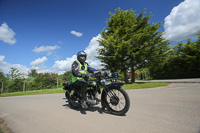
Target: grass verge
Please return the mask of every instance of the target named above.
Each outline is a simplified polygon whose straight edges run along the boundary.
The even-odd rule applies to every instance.
[[[41,90],[27,91],[21,92],[7,93],[0,94],[0,97],[14,96],[29,95],[45,94],[60,93],[64,93],[65,91],[61,88],[57,88],[59,89],[45,89]]]
[[[125,84],[121,87],[127,90],[128,89],[136,89],[151,88],[163,86],[167,86],[168,84],[169,83],[156,82],[152,83],[142,82],[139,82],[130,84]]]
[[[0,94],[0,97],[17,96],[26,95],[30,95],[45,94],[59,93],[63,93],[66,91],[61,88],[57,88],[59,89],[46,89],[40,90],[28,91],[22,92],[6,93]],[[125,84],[121,87],[127,90],[128,89],[136,89],[151,88],[163,86],[167,86],[169,84],[167,83],[144,83],[143,82],[139,83]]]

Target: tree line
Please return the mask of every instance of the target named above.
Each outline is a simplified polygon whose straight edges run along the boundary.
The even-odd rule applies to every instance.
[[[175,45],[172,47],[168,46],[171,48],[166,52],[167,54],[167,56],[161,61],[163,62],[157,63],[156,62],[149,68],[150,72],[153,79],[167,79],[171,78],[175,79],[180,78],[200,78],[200,31],[197,35],[197,40],[193,41],[190,40],[192,39],[188,39],[184,44],[184,42],[180,42]]]
[[[62,83],[71,81],[71,71],[67,71],[63,74],[59,75],[56,73],[38,73],[36,69],[31,69],[28,73],[28,75],[25,75],[16,68],[10,68],[12,69],[8,72],[10,73],[6,75],[1,71],[0,72],[0,81],[1,89],[0,93],[7,92],[11,92],[28,91],[35,90],[48,89],[62,87]]]

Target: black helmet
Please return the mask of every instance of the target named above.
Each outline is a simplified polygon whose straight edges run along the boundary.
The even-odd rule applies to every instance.
[[[84,51],[80,51],[77,53],[77,57],[78,61],[84,63],[86,61],[87,55]],[[84,59],[84,57],[85,57],[85,58]]]

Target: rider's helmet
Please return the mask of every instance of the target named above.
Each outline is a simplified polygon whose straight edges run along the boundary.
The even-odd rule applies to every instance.
[[[77,57],[78,61],[84,63],[86,61],[87,55],[84,51],[80,51],[77,53]]]

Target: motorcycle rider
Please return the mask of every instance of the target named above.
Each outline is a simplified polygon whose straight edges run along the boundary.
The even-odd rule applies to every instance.
[[[77,54],[77,60],[73,62],[72,67],[72,81],[76,87],[81,89],[81,104],[82,108],[88,108],[87,104],[86,103],[86,92],[88,85],[87,80],[88,82],[89,76],[88,77],[87,72],[92,73],[95,71],[98,71],[95,69],[90,67],[86,61],[87,55],[84,51],[79,51]]]

